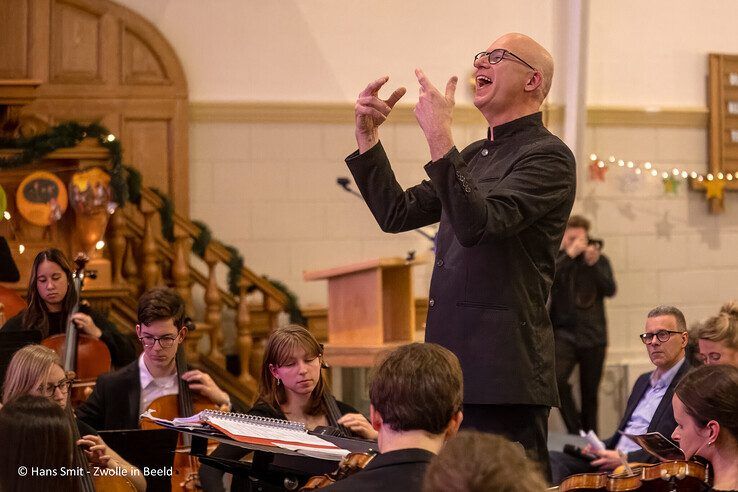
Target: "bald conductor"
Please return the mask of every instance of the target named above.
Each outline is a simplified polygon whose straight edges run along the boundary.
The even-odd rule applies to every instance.
[[[426,340],[447,347],[459,357],[464,375],[464,426],[501,435],[522,443],[527,452],[548,470],[547,421],[550,407],[558,404],[554,367],[554,341],[546,302],[554,276],[555,260],[575,194],[575,159],[569,148],[543,126],[540,108],[550,88],[554,70],[552,56],[530,37],[516,33],[502,36],[473,58],[476,82],[474,103],[490,125],[486,137],[458,151],[451,131],[457,76],[451,77],[441,92],[420,69],[414,70],[421,90],[414,114],[427,139],[431,160],[424,167],[429,179],[404,191],[398,184],[380,140],[379,129],[406,90],[401,86],[383,100],[378,93],[390,78],[382,77],[369,84],[359,95],[355,107],[358,150],[345,159],[368,206],[384,232],[397,233],[440,222],[435,251],[436,256],[429,294]]]

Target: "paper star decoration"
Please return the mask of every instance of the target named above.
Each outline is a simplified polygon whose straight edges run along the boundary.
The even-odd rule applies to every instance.
[[[682,182],[675,177],[676,176],[670,175],[668,177],[663,179],[664,194],[672,194],[677,195],[678,188],[681,183]]]
[[[607,166],[600,167],[598,161],[592,161],[588,167],[589,171],[589,179],[592,181],[600,181],[605,182],[605,174],[608,170]]]
[[[704,183],[706,194],[706,198],[709,199],[711,198],[722,199],[725,185],[725,181],[721,180],[705,180]]]
[[[669,221],[669,212],[665,212],[661,220],[655,223],[656,233],[656,238],[661,238],[670,239],[674,228],[674,224]]]

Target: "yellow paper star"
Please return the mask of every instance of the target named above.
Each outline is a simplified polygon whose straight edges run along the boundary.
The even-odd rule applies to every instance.
[[[678,186],[682,183],[673,176],[669,175],[670,176],[664,179],[663,178],[664,193],[669,194],[669,193],[673,194],[677,194]]]
[[[723,198],[723,193],[725,185],[725,181],[721,180],[713,180],[711,181],[705,181],[704,184],[706,192],[706,198],[708,199],[712,198],[721,199]]]

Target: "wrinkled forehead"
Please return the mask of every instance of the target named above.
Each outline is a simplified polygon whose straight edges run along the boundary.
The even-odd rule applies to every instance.
[[[653,333],[662,330],[673,331],[677,331],[677,324],[676,320],[674,316],[668,315],[663,315],[647,318],[645,328],[646,332]]]

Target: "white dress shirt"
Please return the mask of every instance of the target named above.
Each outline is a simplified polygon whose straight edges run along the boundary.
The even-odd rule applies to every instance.
[[[155,378],[150,373],[144,361],[144,356],[143,352],[139,358],[139,374],[141,386],[140,405],[139,412],[143,413],[153,401],[160,397],[170,395],[178,395],[178,381],[176,371],[173,375]]]

